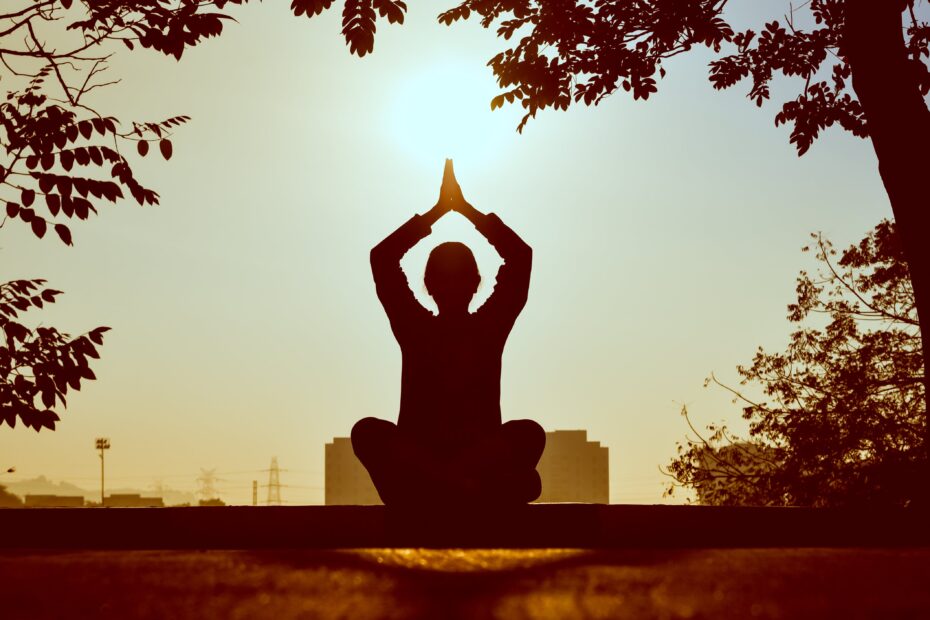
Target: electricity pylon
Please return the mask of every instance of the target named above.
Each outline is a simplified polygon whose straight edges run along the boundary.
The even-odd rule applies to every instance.
[[[280,490],[281,486],[280,484],[279,467],[277,457],[273,457],[271,463],[269,471],[269,479],[268,488],[267,505],[281,505],[282,502]]]
[[[217,480],[215,468],[208,470],[201,468],[201,475],[196,479],[200,486],[198,493],[203,500],[217,499],[220,496],[215,486]]]

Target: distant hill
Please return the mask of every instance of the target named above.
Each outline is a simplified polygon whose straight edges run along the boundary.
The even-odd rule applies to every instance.
[[[22,499],[18,496],[9,492],[6,488],[0,485],[0,508],[17,508],[23,505]]]
[[[21,497],[28,495],[46,495],[79,496],[92,501],[99,501],[99,490],[88,490],[67,482],[54,482],[41,475],[37,478],[13,482],[5,483],[7,490],[12,493]],[[126,494],[135,493],[145,496],[158,496],[162,497],[166,506],[188,503],[196,506],[197,498],[193,493],[165,488],[158,491],[150,489],[142,489],[123,487],[121,488],[106,488],[106,494]]]
[[[94,498],[94,493],[67,482],[61,482],[55,483],[43,476],[40,476],[34,479],[6,483],[5,485],[9,491],[22,497],[28,494],[35,495],[47,495],[80,496],[87,498]]]

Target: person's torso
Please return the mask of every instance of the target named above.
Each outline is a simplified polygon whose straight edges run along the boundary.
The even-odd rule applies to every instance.
[[[500,379],[502,354],[507,334],[477,313],[451,319],[430,317],[398,339],[402,350],[403,363],[400,413],[398,423],[400,429],[439,443],[454,444],[468,443],[500,425]]]

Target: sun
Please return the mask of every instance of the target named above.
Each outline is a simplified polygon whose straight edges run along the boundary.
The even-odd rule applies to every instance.
[[[390,107],[388,124],[394,141],[405,155],[432,169],[446,158],[454,158],[457,166],[464,165],[471,169],[482,168],[500,158],[516,135],[513,114],[499,110],[492,113],[489,102],[499,91],[492,74],[479,63],[445,61],[435,63],[399,81],[396,95]]]

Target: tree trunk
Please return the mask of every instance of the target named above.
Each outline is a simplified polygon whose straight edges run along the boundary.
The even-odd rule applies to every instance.
[[[845,29],[841,53],[849,60],[852,76],[852,85],[864,110],[881,177],[889,198],[911,276],[920,324],[924,365],[925,406],[926,424],[922,457],[930,468],[930,391],[927,379],[927,367],[930,356],[930,244],[927,222],[930,218],[927,187],[928,165],[927,150],[930,146],[930,113],[918,88],[917,74],[908,56],[903,36],[902,11],[907,7],[903,0],[845,0]],[[930,482],[930,475],[926,476],[918,489]],[[916,495],[924,495],[922,490],[915,490]]]

